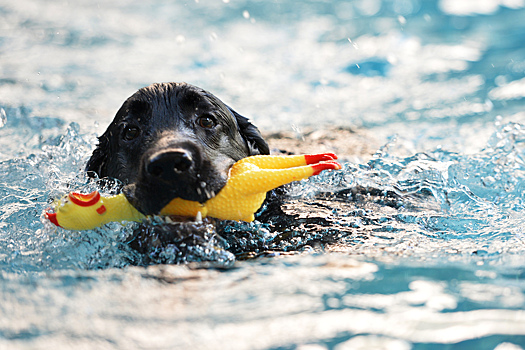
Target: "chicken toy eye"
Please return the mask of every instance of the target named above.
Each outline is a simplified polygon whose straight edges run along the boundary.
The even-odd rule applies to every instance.
[[[197,125],[205,129],[209,129],[213,128],[216,124],[216,120],[211,116],[207,115],[199,117],[196,121]]]
[[[123,133],[123,139],[127,141],[130,141],[136,138],[140,135],[140,130],[138,127],[131,125],[129,125],[125,127]]]

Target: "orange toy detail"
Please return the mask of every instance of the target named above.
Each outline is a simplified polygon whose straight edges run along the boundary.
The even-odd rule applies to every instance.
[[[223,220],[253,221],[255,212],[259,209],[266,197],[266,192],[285,184],[304,179],[317,174],[324,170],[334,170],[341,169],[341,165],[334,160],[338,158],[332,153],[325,154],[281,156],[261,155],[244,158],[233,165],[226,185],[216,196],[210,199],[203,204],[178,198],[174,199],[160,211],[160,215],[172,215],[192,217],[204,217],[208,216]],[[92,229],[112,221],[141,221],[146,217],[135,209],[128,201],[124,194],[108,197],[103,197],[96,191],[89,194],[71,193],[56,204],[54,212],[48,209],[45,216],[56,225],[67,229],[78,230]]]

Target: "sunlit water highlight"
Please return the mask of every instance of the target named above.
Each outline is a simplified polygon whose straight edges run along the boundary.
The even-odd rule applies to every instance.
[[[184,4],[115,2],[104,4],[25,1],[0,2],[0,325],[0,348],[105,348],[416,349],[451,346],[468,349],[520,349],[525,347],[525,260],[524,201],[525,115],[523,111],[525,64],[524,1],[416,1],[290,2],[197,1]],[[263,131],[294,129],[300,138],[302,128],[327,125],[362,127],[382,145],[368,161],[357,156],[343,160],[344,169],[287,186],[283,199],[283,221],[263,210],[259,220],[251,224],[222,223],[220,232],[203,223],[199,236],[181,250],[178,244],[144,255],[129,247],[136,224],[111,224],[96,230],[76,233],[54,228],[42,220],[42,213],[56,197],[72,189],[113,191],[112,184],[91,182],[81,171],[100,134],[124,99],[136,89],[155,81],[188,81],[212,91],[243,114],[251,116]],[[158,266],[158,262],[182,264]],[[154,218],[150,225],[163,224]]]

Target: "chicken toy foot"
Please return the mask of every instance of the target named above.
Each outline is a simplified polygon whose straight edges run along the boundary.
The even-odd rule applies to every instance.
[[[308,178],[325,170],[336,170],[341,169],[341,165],[335,161],[337,157],[332,152],[323,154],[282,156],[262,155],[247,157],[235,163],[230,170],[228,181],[222,190],[214,197],[202,204],[198,202],[175,198],[160,211],[159,215],[172,215],[190,217],[207,216],[223,220],[253,221],[255,212],[260,208],[266,197],[266,192],[288,183]],[[123,193],[105,198],[97,191],[88,194],[70,193],[57,202],[54,209],[50,208],[45,213],[46,218],[56,225],[71,230],[86,230],[95,228],[114,221],[142,221],[146,216],[133,207]]]

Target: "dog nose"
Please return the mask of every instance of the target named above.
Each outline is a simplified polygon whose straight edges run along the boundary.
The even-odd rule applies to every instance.
[[[148,160],[145,169],[148,174],[154,177],[163,179],[168,181],[172,180],[181,174],[189,170],[193,164],[193,160],[190,153],[184,150],[174,150],[153,154]]]

